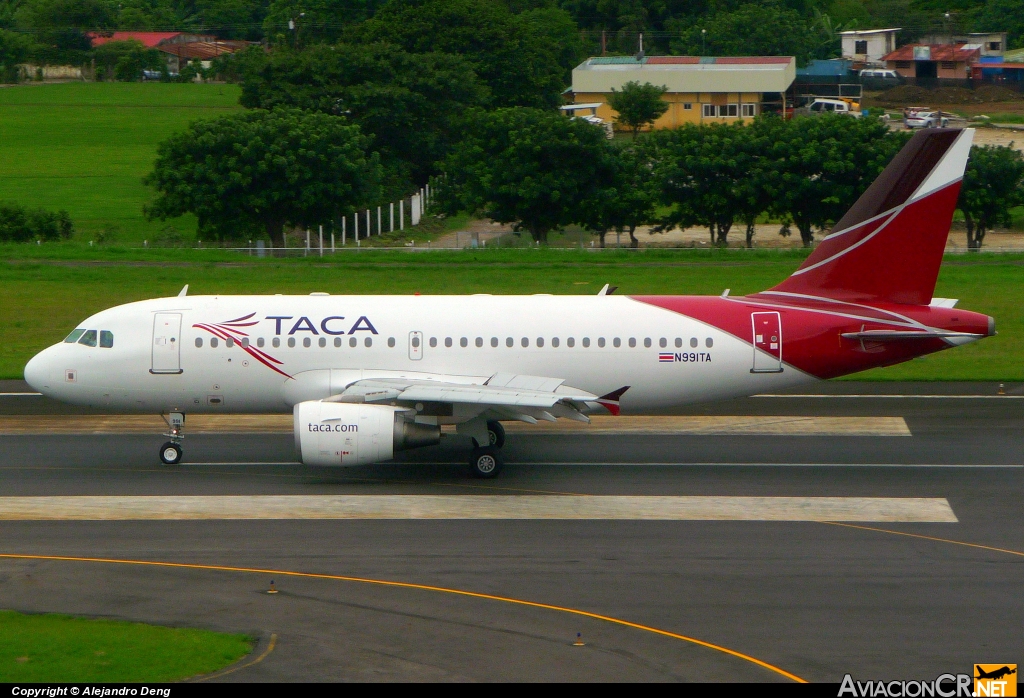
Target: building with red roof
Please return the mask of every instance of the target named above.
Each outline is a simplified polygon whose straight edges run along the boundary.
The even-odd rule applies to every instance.
[[[181,44],[202,41],[216,41],[216,37],[212,36],[181,32],[118,31],[113,32],[92,32],[88,34],[93,47],[116,41],[136,41],[148,48],[158,48],[170,44]]]
[[[923,78],[966,79],[971,76],[971,66],[981,60],[981,46],[974,44],[908,44],[884,56],[883,60],[887,67],[897,72],[900,76],[908,78]]]

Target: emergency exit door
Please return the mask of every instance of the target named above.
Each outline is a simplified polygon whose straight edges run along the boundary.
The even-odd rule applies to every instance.
[[[782,339],[781,320],[779,312],[759,312],[752,313],[753,341],[753,360],[752,373],[775,373],[783,371],[782,360]]]
[[[418,360],[422,359],[423,353],[423,333],[419,331],[413,331],[409,333],[409,358],[412,360]]]
[[[181,313],[157,313],[154,317],[152,344],[152,355],[151,374],[179,374],[183,371],[180,366],[181,322]]]

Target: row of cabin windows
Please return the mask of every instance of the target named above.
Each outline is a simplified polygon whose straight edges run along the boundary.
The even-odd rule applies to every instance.
[[[113,348],[114,336],[111,331],[101,330],[103,331],[80,329],[76,329],[63,341],[66,343],[76,343],[91,347],[96,347],[98,342],[99,348]]]
[[[557,348],[562,344],[560,338],[554,337],[550,339],[550,347]],[[529,337],[522,337],[519,344],[524,348],[529,348],[531,341]],[[539,336],[535,341],[535,347],[543,348],[546,342],[545,338]],[[566,347],[572,348],[576,346],[576,338],[570,337],[565,340]],[[505,346],[510,348],[515,346],[515,339],[507,336],[504,341]],[[302,340],[302,346],[308,348],[312,346],[312,339],[305,336]],[[668,348],[668,339],[663,337],[657,341],[660,348]],[[414,336],[411,340],[412,348],[419,348],[421,338]],[[459,346],[464,348],[469,346],[469,339],[463,336],[459,341]],[[591,339],[585,336],[581,341],[582,347],[587,348],[591,346]],[[287,337],[287,347],[296,347],[296,337]],[[438,338],[432,336],[429,340],[429,346],[435,349],[438,345]],[[491,347],[498,347],[500,342],[498,337],[491,337],[489,342]],[[622,339],[617,337],[612,339],[612,346],[618,348],[622,346]],[[217,348],[220,342],[216,336],[209,340],[211,348]],[[630,348],[635,348],[638,342],[637,338],[628,338],[627,343]],[[317,342],[319,347],[323,348],[327,347],[327,339],[321,336]],[[689,341],[690,348],[696,348],[699,344],[698,338],[692,337]],[[198,349],[204,346],[204,338],[197,337],[194,344]],[[349,337],[348,345],[353,348],[358,345],[357,337]],[[450,349],[453,345],[453,339],[447,336],[444,340],[444,346]],[[232,348],[237,341],[230,337],[224,340],[227,347]],[[599,348],[606,347],[606,338],[599,337],[596,343]],[[653,343],[651,338],[642,339],[644,348],[651,348]],[[335,347],[343,347],[343,338],[335,337],[333,343]],[[476,347],[484,347],[484,338],[476,337],[474,343]],[[673,341],[676,348],[683,348],[683,339],[678,337]],[[387,339],[388,347],[394,348],[397,342],[393,336]],[[372,347],[372,337],[365,337],[363,343],[365,347]],[[238,343],[243,347],[248,347],[250,342],[249,338],[243,338]],[[261,348],[265,346],[264,337],[256,339],[256,346]],[[713,345],[713,338],[707,337],[704,345],[710,349]],[[276,348],[281,344],[279,337],[273,337],[272,346]]]

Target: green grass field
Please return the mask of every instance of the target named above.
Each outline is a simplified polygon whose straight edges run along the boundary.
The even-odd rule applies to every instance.
[[[143,83],[68,83],[12,86],[0,89],[0,201],[13,201],[26,206],[69,210],[78,232],[77,239],[87,243],[107,228],[119,242],[140,246],[144,239],[152,240],[168,224],[193,237],[196,225],[192,215],[165,222],[146,222],[141,208],[154,194],[140,181],[152,168],[158,143],[196,119],[215,117],[238,109],[239,87],[229,85]]]
[[[172,628],[109,620],[95,620],[54,614],[28,615],[0,610],[0,683],[53,682],[169,682],[209,673],[229,665],[252,651],[252,642],[248,637],[186,628]]]
[[[95,255],[93,261],[13,259],[0,247],[0,256],[10,260],[0,266],[0,285],[6,297],[0,307],[0,377],[21,378],[24,365],[35,352],[61,339],[89,314],[122,302],[176,294],[186,282],[192,294],[235,293],[309,293],[318,290],[334,294],[415,293],[516,293],[593,294],[606,282],[619,286],[619,293],[716,294],[729,287],[735,296],[768,288],[789,275],[804,257],[799,252],[653,251],[640,253],[534,250],[410,253],[371,251],[339,255],[334,262],[317,259],[259,260],[229,252],[155,251],[126,260],[116,251]],[[1024,255],[973,255],[948,258],[941,269],[936,295],[961,299],[960,307],[992,315],[997,318],[998,336],[893,367],[860,374],[856,378],[878,380],[1024,380]],[[68,258],[81,254],[69,249]]]

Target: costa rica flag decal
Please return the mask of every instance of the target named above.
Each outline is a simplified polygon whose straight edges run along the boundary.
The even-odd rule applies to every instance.
[[[673,353],[659,353],[659,362],[674,362],[675,357]]]

